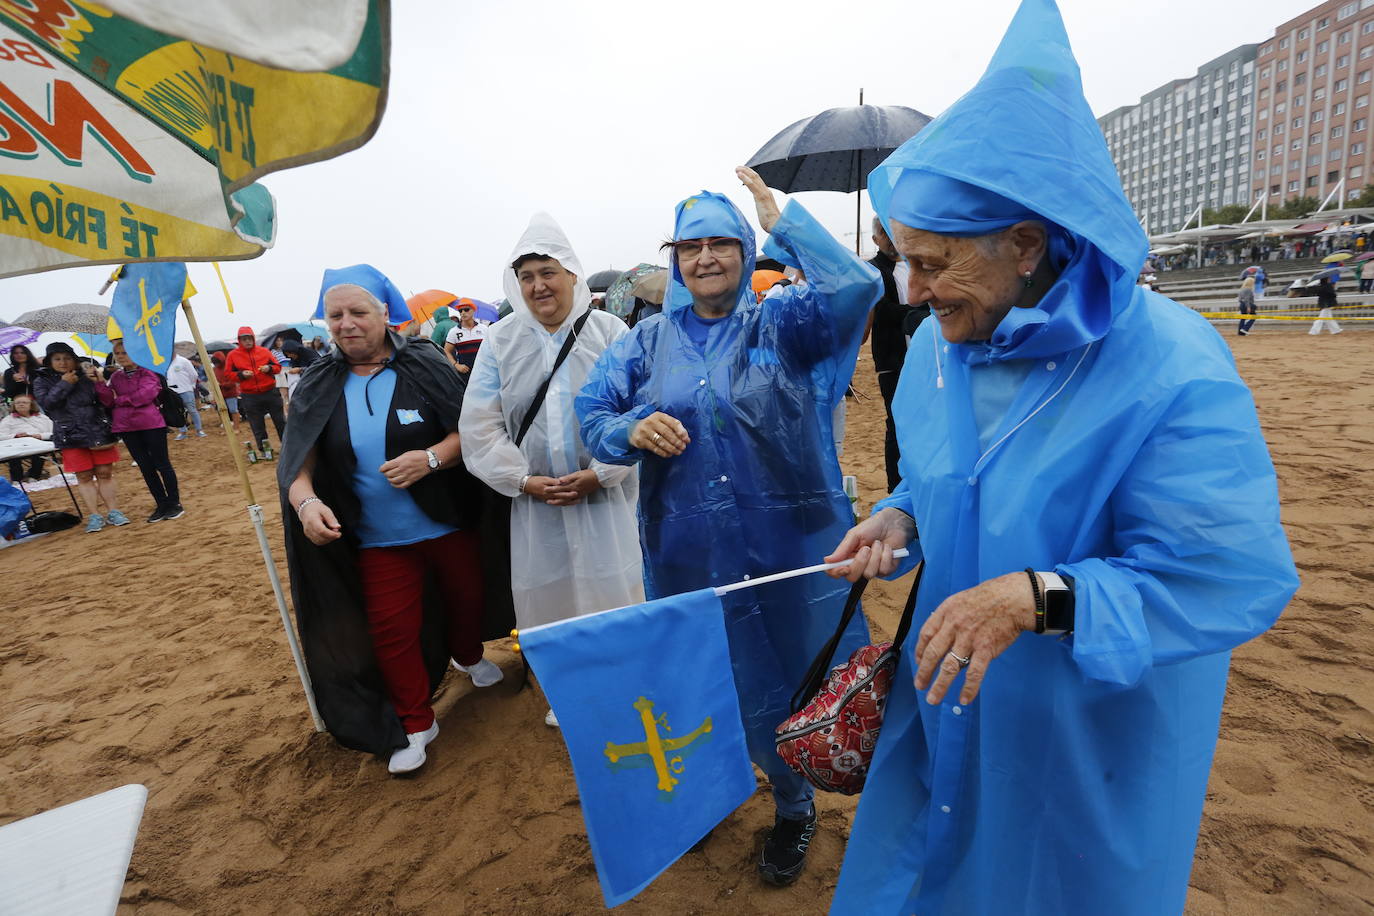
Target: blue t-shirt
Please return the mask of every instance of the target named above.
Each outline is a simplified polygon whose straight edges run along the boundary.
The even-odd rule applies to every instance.
[[[698,348],[704,351],[711,329],[729,315],[709,319],[703,318],[696,313],[693,308],[688,307],[685,312],[684,328],[689,337]]]
[[[352,485],[362,507],[358,533],[362,548],[408,545],[443,536],[459,529],[433,520],[418,506],[407,490],[393,487],[378,469],[387,459],[385,453],[386,429],[396,383],[395,370],[384,368],[373,376],[348,375],[344,389],[351,442],[356,461]],[[415,412],[400,410],[398,414],[411,414]]]

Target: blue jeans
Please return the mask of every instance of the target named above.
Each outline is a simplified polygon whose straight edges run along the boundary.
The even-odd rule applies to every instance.
[[[193,390],[192,392],[178,392],[187,412],[193,421],[195,429],[198,433],[202,431],[202,422],[197,407],[195,394]],[[187,429],[184,425],[180,430],[183,434]]]

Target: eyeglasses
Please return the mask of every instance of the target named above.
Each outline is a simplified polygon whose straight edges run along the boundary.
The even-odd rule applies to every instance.
[[[471,308],[465,307],[457,309],[457,313],[461,315],[464,314],[469,314],[475,311]]]
[[[742,243],[740,239],[728,237],[719,237],[715,238],[682,240],[671,244],[679,261],[693,261],[699,258],[704,250],[708,249],[714,258],[725,258],[742,252]]]

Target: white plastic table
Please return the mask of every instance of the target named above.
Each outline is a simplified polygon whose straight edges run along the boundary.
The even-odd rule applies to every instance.
[[[78,517],[84,517],[84,513],[67,480],[61,461],[60,450],[49,440],[43,440],[30,437],[18,437],[0,441],[0,462],[43,455],[52,455],[59,473],[63,475],[63,483],[73,501]],[[23,481],[13,481],[18,486],[27,494]]]
[[[131,784],[44,812],[0,827],[0,912],[9,916],[108,916],[117,910],[148,791],[143,785]]]

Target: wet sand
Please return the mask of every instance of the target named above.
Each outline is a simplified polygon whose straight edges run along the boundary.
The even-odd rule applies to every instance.
[[[436,702],[442,730],[418,779],[391,779],[381,761],[343,749],[312,729],[222,433],[212,419],[209,439],[171,443],[188,513],[180,520],[146,526],[152,506],[137,472],[122,461],[117,474],[131,526],[86,536],[79,528],[0,551],[9,597],[0,614],[0,823],[131,782],[145,783],[150,793],[120,912],[130,914],[315,913],[595,913],[603,910],[565,751],[535,691],[474,690],[465,678],[450,673]],[[1374,332],[1314,338],[1288,328],[1231,340],[1241,370],[1252,386],[1279,474],[1285,522],[1304,583],[1274,630],[1237,651],[1195,864],[1189,914],[1368,913],[1374,904],[1374,558]],[[754,876],[753,855],[772,818],[768,792],[765,787],[713,833],[702,852],[688,854],[620,913],[824,913],[834,887],[855,802],[824,797],[808,870],[791,890],[764,888]],[[882,489],[882,407],[866,353],[857,371],[843,466],[859,478],[862,506],[872,504]],[[283,577],[285,568],[271,465],[250,471]],[[891,634],[904,586],[876,583],[869,606],[876,630]],[[495,643],[489,655],[513,675],[520,664],[508,647]],[[64,490],[35,495],[39,508],[71,508]]]

